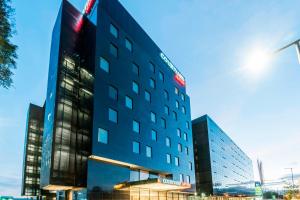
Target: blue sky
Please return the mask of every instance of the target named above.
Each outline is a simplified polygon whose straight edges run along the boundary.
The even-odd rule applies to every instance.
[[[241,0],[175,0],[129,0],[120,0],[123,4],[146,31],[176,65],[185,76],[187,80],[187,89],[191,98],[192,118],[208,113],[254,161],[254,170],[257,171],[255,160],[259,157],[263,161],[266,178],[271,180],[285,175],[289,172],[284,167],[293,167],[296,174],[300,172],[300,162],[299,158],[300,146],[300,102],[300,69],[294,48],[288,49],[277,55],[270,64],[267,72],[258,79],[254,79],[249,71],[242,69],[251,51],[258,46],[263,46],[274,50],[292,40],[300,38],[300,1],[296,0],[283,1],[279,0],[253,0],[249,1]],[[15,72],[14,81],[14,87],[9,90],[0,89],[0,195],[20,195],[21,173],[26,116],[29,102],[42,105],[45,98],[51,37],[51,33],[61,0],[14,0],[13,5],[16,9],[17,34],[13,41],[19,46],[18,68]],[[86,0],[71,0],[78,8],[82,9]]]

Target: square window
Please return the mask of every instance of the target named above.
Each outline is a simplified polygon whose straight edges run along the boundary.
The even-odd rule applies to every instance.
[[[125,46],[131,53],[132,51],[132,42],[130,41],[126,38],[125,39]]]
[[[151,130],[151,138],[153,141],[157,141],[157,132],[155,130]]]
[[[179,129],[177,129],[177,136],[180,137],[181,137],[181,130]]]
[[[177,122],[177,114],[174,110],[173,113],[173,117]]]
[[[155,81],[154,79],[150,78],[149,80],[149,84],[151,88],[155,89],[156,86]]]
[[[150,158],[152,157],[152,148],[148,146],[146,146],[146,156]]]
[[[182,107],[182,110],[183,114],[186,114],[186,109],[183,105]]]
[[[164,111],[166,115],[169,115],[169,107],[165,105],[164,107]]]
[[[133,105],[132,100],[130,97],[126,96],[125,99],[125,104],[127,108],[132,109],[133,109]]]
[[[156,114],[152,112],[151,113],[151,121],[154,123],[156,123]]]
[[[145,90],[145,100],[149,102],[151,102],[151,93]]]
[[[187,141],[187,133],[183,133],[185,134],[183,136],[185,141]]]
[[[164,91],[164,96],[165,100],[169,100],[169,94],[165,89]]]
[[[111,108],[109,108],[109,121],[116,123],[118,122],[118,112],[115,110]]]
[[[155,67],[153,63],[151,61],[149,64],[149,68],[151,72],[155,73]]]
[[[176,86],[175,88],[175,94],[178,95],[179,94],[179,90]]]
[[[111,43],[110,46],[110,52],[113,56],[117,58],[118,56],[118,49],[116,45],[115,47],[115,45]]]
[[[191,161],[190,163],[189,161],[189,169],[192,170],[193,170],[193,167],[191,166],[193,166]]]
[[[169,137],[166,137],[166,146],[169,147],[171,146],[171,141]]]
[[[115,87],[110,85],[109,88],[109,97],[112,99],[117,100],[118,96],[118,91]]]
[[[116,38],[118,38],[118,29],[116,28],[117,27],[112,24],[110,24],[110,33]]]
[[[109,63],[105,58],[101,57],[100,58],[100,68],[106,72],[109,73]]]
[[[161,118],[161,126],[164,128],[166,128],[166,120],[163,118]]]
[[[166,154],[166,159],[168,164],[172,163],[171,162],[171,155],[170,154]]]
[[[179,108],[179,103],[176,99],[175,105],[178,110]]]
[[[190,183],[190,176],[187,175],[186,178],[186,183]]]
[[[139,86],[137,82],[133,81],[132,83],[132,87],[133,93],[134,91],[137,95],[139,92]]]
[[[133,153],[139,154],[140,152],[140,143],[135,141],[133,141]]]
[[[133,121],[133,131],[137,133],[140,133],[140,123],[134,120]]]
[[[138,77],[139,75],[139,66],[137,64],[133,63],[132,64],[132,69],[133,73],[137,75]]]
[[[180,182],[184,182],[183,174],[180,174]]]
[[[159,74],[159,78],[163,83],[164,81],[164,75],[160,70]]]
[[[181,98],[184,102],[185,100],[185,96],[182,92],[181,94]]]
[[[189,152],[188,147],[185,147],[185,151],[186,155],[189,155]]]
[[[179,166],[179,158],[177,157],[174,158],[175,164],[175,166]]]
[[[182,146],[179,142],[178,147],[178,151],[181,152],[182,152]]]
[[[189,122],[186,122],[186,128],[189,129],[190,129]]]
[[[108,144],[108,131],[104,129],[100,128],[98,130],[98,142],[105,144]]]

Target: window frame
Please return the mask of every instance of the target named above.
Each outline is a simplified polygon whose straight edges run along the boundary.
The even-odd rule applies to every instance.
[[[108,144],[109,140],[108,138],[109,132],[109,131],[103,128],[98,128],[98,142],[104,144]],[[101,141],[101,136],[100,138],[101,132],[100,133],[101,129],[103,131],[105,131],[101,133],[105,133],[106,137],[106,142]]]
[[[119,30],[117,26],[116,26],[112,23],[110,23],[109,31],[112,36],[114,36],[114,38],[119,38]]]
[[[125,41],[125,48],[131,52],[133,52],[133,44],[130,39],[129,40],[126,36]],[[129,44],[130,48],[129,49],[127,44]]]
[[[131,110],[133,110],[133,99],[129,96],[126,95],[125,98],[125,107]],[[130,103],[131,101],[130,105],[131,103],[131,105],[129,108],[127,104],[128,100],[127,102],[128,99]]]
[[[108,116],[109,114],[108,119],[109,121],[114,123],[118,124],[118,111],[110,107],[108,109]],[[111,114],[115,114],[116,118],[114,121],[114,117],[112,118],[111,119]]]
[[[109,51],[111,55],[112,55],[116,58],[118,58],[119,54],[119,51],[117,50],[119,50],[117,46],[115,44],[111,43],[110,42]]]
[[[107,73],[110,73],[110,62],[105,58],[101,56],[100,57],[100,62],[99,63],[100,69]],[[101,61],[104,61],[104,64],[107,64],[107,69],[103,67],[102,66],[101,62],[102,63]]]

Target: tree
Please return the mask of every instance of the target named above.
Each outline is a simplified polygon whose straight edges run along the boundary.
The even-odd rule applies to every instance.
[[[10,40],[15,33],[14,26],[15,28],[14,23],[12,18],[14,14],[14,9],[10,6],[11,0],[0,0],[0,86],[7,89],[11,87],[13,82],[12,78],[13,74],[12,70],[17,68],[16,67],[16,62],[17,56],[16,49],[17,51],[17,46],[13,44]]]

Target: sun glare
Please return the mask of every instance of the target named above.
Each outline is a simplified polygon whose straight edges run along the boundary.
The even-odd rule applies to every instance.
[[[270,63],[272,59],[272,53],[270,53],[267,49],[259,47],[256,47],[249,51],[248,52],[247,56],[246,54],[246,59],[244,60],[243,71],[245,71],[247,77],[257,79],[263,76],[268,70],[270,66]]]

